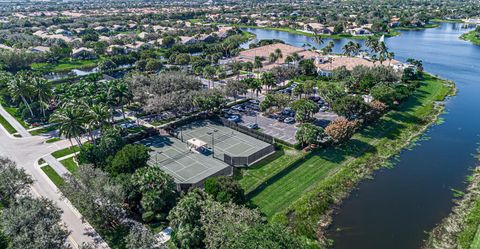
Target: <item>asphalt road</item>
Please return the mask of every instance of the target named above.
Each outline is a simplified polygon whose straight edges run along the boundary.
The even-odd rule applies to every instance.
[[[19,167],[24,169],[35,181],[32,187],[32,192],[36,195],[52,200],[63,212],[62,217],[63,222],[67,228],[71,233],[69,237],[69,242],[74,248],[78,248],[83,243],[97,243],[96,248],[109,248],[106,244],[90,225],[86,222],[83,222],[81,215],[67,200],[62,198],[57,188],[43,172],[38,165],[38,160],[43,157],[53,152],[67,147],[70,145],[68,141],[64,140],[51,144],[44,143],[45,138],[38,136],[27,136],[20,138],[13,138],[0,124],[0,156],[7,157],[16,162]],[[6,113],[4,109],[0,105],[0,112],[13,126],[17,128],[19,124],[16,120],[12,121],[12,117]],[[48,160],[57,160],[49,157]]]

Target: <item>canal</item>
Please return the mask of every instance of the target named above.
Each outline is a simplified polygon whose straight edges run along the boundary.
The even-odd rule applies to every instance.
[[[449,213],[452,207],[453,189],[463,190],[466,185],[466,177],[476,162],[474,155],[478,146],[480,130],[480,47],[458,39],[461,34],[468,31],[462,24],[442,23],[439,28],[416,31],[402,31],[400,36],[385,39],[388,48],[395,53],[396,59],[404,61],[409,57],[422,60],[426,71],[455,82],[458,89],[458,95],[446,101],[446,112],[440,117],[443,122],[428,129],[413,148],[403,150],[395,161],[394,167],[377,171],[373,179],[361,182],[356,190],[345,201],[336,213],[333,223],[329,231],[329,238],[334,240],[334,248],[348,249],[353,248],[358,249],[387,248],[392,249],[419,248],[427,237],[427,233]],[[309,37],[282,32],[258,29],[245,29],[257,35],[257,39],[280,39],[291,45],[302,47],[306,44],[317,47],[321,47]],[[341,53],[341,49],[348,39],[335,40],[334,52]]]

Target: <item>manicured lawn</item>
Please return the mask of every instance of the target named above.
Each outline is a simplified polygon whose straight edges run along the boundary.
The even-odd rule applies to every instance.
[[[34,63],[31,65],[32,69],[36,71],[49,72],[55,72],[66,71],[74,69],[91,68],[97,66],[97,65],[99,61],[98,59],[94,60],[75,60],[66,59],[62,60],[58,63],[54,64],[50,63]]]
[[[261,185],[274,177],[284,170],[294,162],[306,154],[305,152],[294,150],[296,149],[285,148],[277,151],[271,156],[263,160],[257,164],[251,167],[241,170],[239,176],[238,175],[240,185],[241,185],[247,195]]]
[[[38,135],[46,133],[57,129],[58,127],[58,125],[53,125],[46,127],[31,131],[30,132],[31,135]]]
[[[56,158],[60,158],[77,152],[81,150],[80,149],[76,144],[75,146],[66,148],[58,151],[53,152],[52,155],[52,156]]]
[[[60,161],[64,166],[70,173],[75,174],[78,168],[78,164],[74,161],[74,157],[70,157],[72,158],[63,159],[65,160]]]
[[[15,133],[17,132],[15,128],[1,115],[0,116],[0,125],[1,125],[11,134]]]
[[[48,143],[54,143],[61,140],[61,139],[57,137],[53,137],[51,138],[46,140],[45,142]]]
[[[314,238],[318,222],[321,216],[330,206],[336,198],[340,198],[342,193],[347,192],[373,169],[381,167],[388,158],[397,153],[424,129],[436,116],[435,101],[441,100],[450,93],[452,87],[443,81],[428,77],[412,97],[403,103],[398,111],[391,111],[373,125],[365,128],[353,137],[351,141],[340,147],[336,148],[331,147],[313,152],[295,162],[281,173],[281,177],[274,177],[256,189],[250,200],[252,205],[256,206],[271,219],[278,222],[287,223],[293,227],[299,234]]]
[[[57,187],[60,187],[63,183],[64,185],[64,181],[62,177],[56,173],[54,169],[49,165],[41,167],[42,170],[50,179]]]

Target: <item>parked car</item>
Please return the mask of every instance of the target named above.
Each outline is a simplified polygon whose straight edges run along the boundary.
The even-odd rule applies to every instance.
[[[233,110],[240,111],[244,111],[244,109],[243,105],[236,105],[232,107]]]
[[[239,123],[241,119],[240,116],[236,115],[232,115],[226,120],[237,123],[238,121]]]
[[[322,106],[319,110],[322,112],[324,112],[328,110],[328,107],[326,106]]]
[[[292,117],[288,117],[284,119],[284,123],[291,124],[295,123],[295,119]]]
[[[287,107],[285,108],[284,109],[281,114],[287,116],[293,117],[295,114],[295,110],[294,112],[291,108]]]
[[[250,123],[246,125],[247,128],[252,129],[258,129],[258,124],[254,123]]]

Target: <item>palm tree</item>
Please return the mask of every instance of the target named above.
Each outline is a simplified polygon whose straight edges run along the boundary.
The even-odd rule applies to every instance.
[[[45,112],[45,108],[49,106],[47,102],[44,102],[52,96],[52,88],[50,83],[46,80],[42,78],[38,77],[35,77],[31,79],[31,80],[33,92],[31,93],[37,97],[40,103],[42,114],[45,119],[46,117]]]
[[[119,103],[120,104],[122,113],[123,119],[126,119],[125,115],[124,106],[130,103],[133,99],[133,94],[130,90],[127,84],[123,81],[117,81],[115,85],[115,95],[117,99],[117,103]]]
[[[260,80],[262,84],[263,85],[267,87],[267,90],[276,85],[275,82],[275,80],[272,73],[263,73]]]
[[[93,143],[94,144],[96,144],[95,139],[93,132],[96,129],[100,129],[101,132],[104,126],[107,122],[109,120],[110,116],[109,108],[103,104],[94,104],[92,105],[85,105],[85,106],[88,111],[86,115],[86,122],[88,132]]]
[[[85,132],[84,123],[85,117],[85,113],[82,109],[72,105],[67,105],[55,111],[52,115],[50,119],[51,122],[59,124],[59,135],[63,136],[69,140],[72,147],[73,147],[72,138],[76,140],[78,146],[82,147],[81,139],[81,135]]]
[[[270,53],[269,58],[269,62],[274,63],[278,58],[276,54],[274,53]]]
[[[276,57],[279,58],[283,58],[283,55],[281,49],[277,48],[274,52]]]
[[[353,42],[351,41],[350,41],[342,47],[343,53],[344,55],[349,56],[352,54],[353,50],[353,46],[355,46]]]
[[[389,59],[389,67],[391,65],[391,61],[393,60],[395,56],[394,52],[388,52],[387,55],[388,61]]]
[[[12,98],[18,100],[20,99],[25,105],[28,109],[32,118],[34,117],[34,115],[30,105],[27,100],[27,98],[31,96],[32,92],[32,88],[25,76],[15,76],[17,77],[13,77],[8,83],[8,87],[7,85],[8,90],[12,96]]]
[[[315,32],[314,35],[313,39],[317,44],[321,45],[325,42],[324,41],[322,37],[321,34],[319,34]]]
[[[216,70],[215,72],[215,68],[213,68],[213,67],[209,65],[209,66],[204,67],[203,73],[203,77],[209,80],[209,84],[208,87],[211,88],[210,84],[212,83],[213,75],[214,77]]]
[[[262,68],[263,66],[261,58],[259,56],[255,56],[254,61],[254,68]]]
[[[262,89],[262,85],[260,81],[256,79],[252,79],[254,80],[249,81],[249,87],[252,91],[252,93],[255,92],[256,94],[257,100],[260,92],[261,94]]]

